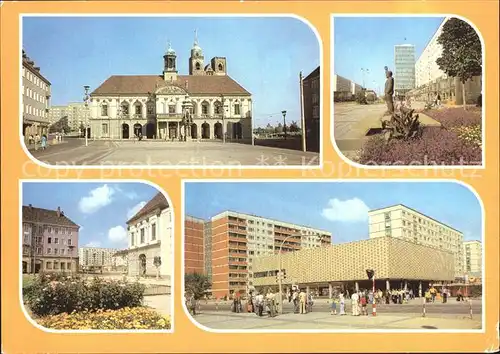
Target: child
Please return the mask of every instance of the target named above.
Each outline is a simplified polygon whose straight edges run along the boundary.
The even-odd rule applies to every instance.
[[[336,298],[332,298],[331,301],[332,301],[331,306],[331,315],[336,315],[337,313],[337,300]]]
[[[361,314],[364,315],[368,315],[367,310],[367,300],[365,295],[363,293],[360,298],[360,303],[362,308],[361,309]]]

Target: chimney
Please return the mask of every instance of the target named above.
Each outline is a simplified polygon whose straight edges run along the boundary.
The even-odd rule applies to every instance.
[[[57,212],[57,216],[60,217],[61,215],[61,210],[59,206],[58,205]]]

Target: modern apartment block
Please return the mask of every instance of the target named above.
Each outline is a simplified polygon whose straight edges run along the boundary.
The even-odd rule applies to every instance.
[[[85,270],[97,270],[110,271],[115,270],[119,267],[124,265],[122,261],[118,258],[114,257],[118,249],[107,248],[93,247],[80,247],[79,250],[79,261],[80,269]]]
[[[70,272],[78,270],[78,234],[80,226],[67,217],[59,207],[55,210],[51,210],[34,207],[30,204],[22,207],[22,267],[23,273],[54,272]]]
[[[184,260],[185,264],[184,273],[188,274],[192,273],[205,274],[205,254],[204,250],[205,244],[205,239],[204,235],[205,229],[205,220],[190,216],[186,216],[184,226]]]
[[[465,273],[470,276],[475,277],[481,278],[482,274],[482,245],[480,241],[474,240],[469,241],[463,241],[464,249],[464,261]]]
[[[204,261],[205,273],[207,276],[209,281],[212,281],[212,225],[211,221],[206,221],[204,225]]]
[[[462,104],[463,100],[462,84],[457,78],[449,77],[441,70],[436,62],[437,59],[441,57],[443,49],[438,40],[443,30],[445,23],[451,19],[447,16],[442,22],[415,63],[415,87],[420,89],[414,95],[421,100],[429,100],[433,98],[435,92],[439,92],[442,100],[451,100],[458,104]],[[475,103],[482,90],[482,76],[477,76],[466,82],[466,101],[469,103]]]
[[[321,117],[320,106],[321,92],[320,67],[318,66],[317,68],[302,80],[303,84],[303,96],[305,129],[306,147],[307,151],[319,152],[320,146],[320,115]]]
[[[31,134],[34,138],[38,134],[40,137],[44,134],[48,134],[49,121],[48,116],[48,112],[50,104],[51,90],[51,84],[48,79],[43,76],[40,71],[40,67],[36,66],[34,61],[28,57],[24,50],[22,52],[22,110],[21,110],[23,122],[23,135],[26,142]]]
[[[463,233],[447,225],[417,211],[401,204],[396,205],[369,211],[369,237],[374,238],[388,236],[402,239],[419,244],[450,252],[454,254],[454,265],[455,277],[463,277],[464,273],[463,254]],[[433,260],[422,259],[423,262],[430,262]]]
[[[356,94],[364,88],[362,86],[350,80],[339,75],[335,74],[333,78],[333,83],[334,101],[337,102],[350,101],[354,101]]]
[[[57,122],[62,118],[67,117],[69,126],[72,131],[79,131],[81,124],[85,125],[86,118],[87,120],[84,102],[80,103],[75,102],[67,105],[52,106],[49,110],[49,121],[51,125]]]
[[[395,62],[394,79],[394,89],[396,95],[404,95],[411,90],[415,88],[415,46],[410,44],[404,44],[400,45],[394,45],[394,58]]]
[[[253,287],[253,275],[252,264],[255,257],[278,253],[280,249],[285,252],[330,245],[332,236],[330,232],[313,228],[232,211],[226,211],[211,217],[212,243],[212,294],[217,297],[233,294],[235,292],[244,292]]]

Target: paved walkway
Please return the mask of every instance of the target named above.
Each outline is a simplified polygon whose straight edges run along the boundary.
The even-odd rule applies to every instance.
[[[336,330],[369,329],[394,329],[398,330],[407,329],[435,330],[440,329],[481,329],[481,316],[477,316],[472,319],[466,316],[448,315],[422,317],[413,315],[380,315],[356,316],[348,315],[342,316],[321,312],[312,312],[304,315],[296,314],[283,314],[273,318],[265,317],[260,318],[252,313],[235,314],[237,313],[202,312],[193,318],[204,326],[214,329],[230,329],[234,330],[241,329],[251,330],[270,329],[294,330],[307,329]]]
[[[171,295],[155,295],[153,296],[145,296],[144,299],[144,305],[153,308],[158,312],[163,315],[171,315]]]
[[[366,105],[361,105],[354,103],[336,103],[334,106],[334,135],[336,144],[339,149],[347,158],[356,160],[359,152],[367,138],[367,133],[372,129],[381,129],[381,119],[388,110],[385,104],[378,103]],[[418,113],[420,122],[423,126],[440,126],[440,123],[423,113]],[[414,102],[411,106],[417,110],[425,108],[422,102]]]
[[[235,143],[207,142],[127,141],[106,141],[102,140],[90,141],[87,147],[82,141],[75,139],[71,143],[41,151],[31,152],[35,158],[48,164],[70,166],[78,165],[117,166],[160,165],[166,167],[183,167],[192,165],[197,167],[214,166],[219,169],[223,166],[247,166],[251,165],[262,166],[318,166],[320,161],[317,153]]]

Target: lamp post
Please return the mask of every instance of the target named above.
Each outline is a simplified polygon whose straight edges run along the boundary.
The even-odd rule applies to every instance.
[[[365,88],[365,74],[368,74],[369,73],[369,69],[365,68],[361,68],[361,70],[363,74],[363,88]]]
[[[286,140],[287,135],[286,128],[286,115],[287,111],[285,110],[284,110],[281,112],[283,116],[283,125],[284,139]]]
[[[85,104],[85,146],[88,146],[88,103],[90,98],[89,94],[89,90],[90,86],[86,85],[84,86],[84,90],[85,90],[83,99]]]
[[[278,255],[278,281],[279,301],[279,314],[283,314],[283,305],[282,286],[282,269],[281,257],[282,247],[288,238],[294,237],[301,236],[301,234],[291,234],[293,235],[289,235],[281,242]]]

